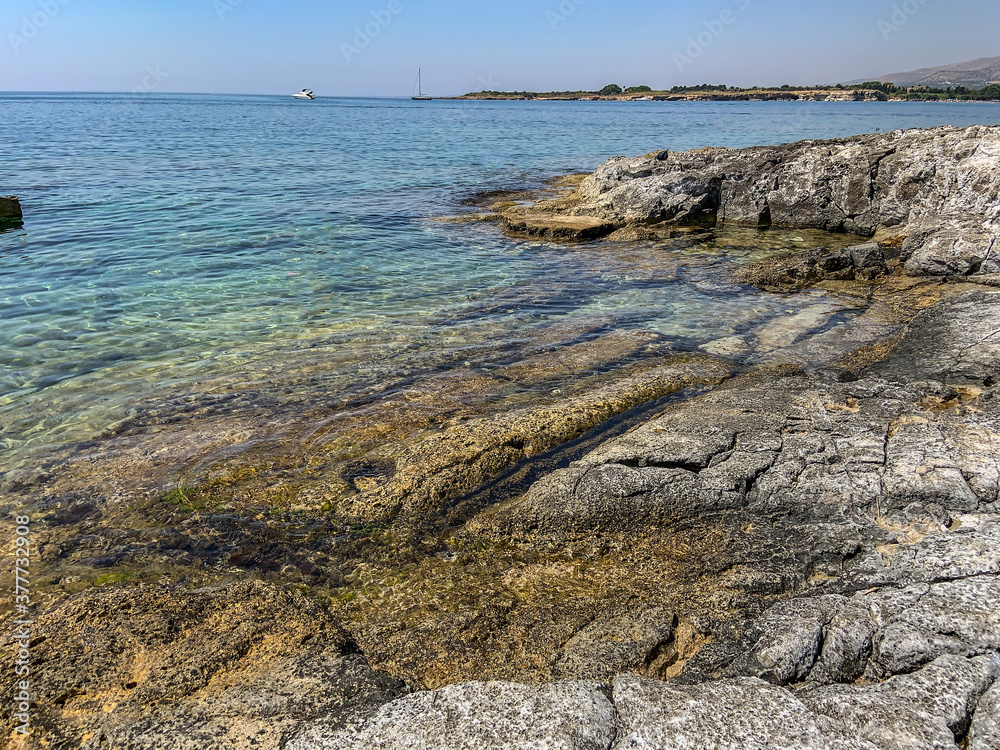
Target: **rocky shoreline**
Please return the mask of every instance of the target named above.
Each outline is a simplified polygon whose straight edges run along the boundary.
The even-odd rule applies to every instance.
[[[343,524],[300,518],[279,544],[274,519],[246,529],[247,541],[285,567],[266,582],[233,571],[202,586],[140,583],[92,588],[56,599],[37,618],[35,731],[53,748],[602,748],[676,747],[789,748],[1000,748],[1000,388],[1000,127],[900,132],[743,150],[715,149],[614,160],[535,204],[497,202],[487,215],[512,233],[563,239],[654,240],[689,226],[789,227],[857,234],[858,240],[804,253],[784,253],[741,268],[741,281],[790,293],[809,287],[848,290],[871,307],[832,341],[830,331],[797,337],[781,358],[735,367],[723,341],[710,351],[637,372],[614,392],[567,407],[511,413],[496,431],[475,425],[428,439],[407,456],[414,469],[339,502]],[[673,403],[634,429],[600,443],[502,503],[463,506],[463,492],[606,417],[602,405],[618,399],[620,409],[694,384],[707,392]],[[144,506],[102,514],[137,527],[130,544],[165,538],[191,561],[227,523],[253,525],[203,508],[167,518]],[[54,565],[71,551],[61,529],[100,538],[93,501],[63,495],[45,478],[16,485],[52,540],[41,555]],[[351,599],[326,601],[293,575],[321,554],[341,556]]]
[[[691,101],[746,101],[751,102],[793,101],[844,102],[883,102],[888,100],[887,95],[879,90],[849,88],[834,90],[815,90],[809,89],[746,91],[686,91],[682,93],[656,92],[613,95],[587,94],[582,92],[570,94],[534,94],[529,96],[513,93],[485,92],[454,97],[440,97],[444,99],[490,101],[649,101],[668,102]]]
[[[580,239],[652,237],[673,226],[705,223],[721,226],[809,228],[873,237],[889,260],[898,259],[908,274],[918,276],[987,274],[1000,272],[1000,207],[996,202],[997,179],[993,169],[1000,154],[1000,128],[976,127],[960,129],[944,127],[744,149],[709,148],[686,152],[659,151],[639,158],[614,158],[585,179],[573,193],[528,207],[512,207],[502,211],[502,221],[509,231],[533,235]]]

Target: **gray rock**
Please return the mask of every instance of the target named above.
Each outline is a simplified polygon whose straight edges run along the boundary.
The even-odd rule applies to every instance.
[[[449,686],[436,691],[416,693],[385,705],[371,718],[353,727],[330,733],[322,728],[307,730],[286,746],[286,750],[441,750],[518,750],[607,750],[615,738],[617,727],[615,709],[600,683],[566,681],[537,687],[499,682],[473,682]]]
[[[883,676],[912,670],[942,655],[948,654],[965,656],[1000,651],[1000,610],[995,606],[1000,596],[1000,578],[993,576],[979,576],[971,578],[912,587],[899,592],[888,590],[874,594],[868,599],[870,608],[878,611],[878,630],[873,637],[873,659]]]
[[[686,666],[685,673],[690,677],[704,672],[704,662],[714,651],[731,654],[730,664],[721,671],[727,676],[751,676],[782,684],[802,681],[823,684],[852,681],[866,675],[873,680],[912,671],[946,655],[971,657],[1000,651],[1000,616],[994,603],[1000,600],[1000,577],[985,575],[949,581],[916,584],[902,589],[887,587],[846,598],[842,596],[805,597],[774,605],[729,643],[722,639]],[[933,581],[933,570],[926,576]]]
[[[563,678],[610,680],[620,673],[659,668],[657,662],[671,658],[669,651],[661,654],[660,647],[670,642],[675,628],[675,618],[672,613],[659,609],[644,611],[599,619],[586,626],[566,643],[561,657],[554,670],[556,675]]]
[[[800,692],[799,697],[805,705],[818,713],[827,715],[848,727],[860,737],[885,750],[921,749],[934,750],[954,750],[957,746],[956,739],[965,734],[979,699],[1000,673],[1000,664],[994,654],[970,659],[954,656],[943,656],[916,673],[896,676],[884,683],[866,686],[834,685]]]
[[[991,291],[970,291],[945,300],[918,314],[908,327],[901,341],[885,360],[870,369],[873,375],[901,382],[911,382],[931,379],[954,385],[991,385],[1000,380],[1000,293]]]
[[[996,233],[982,225],[982,217],[972,221],[949,218],[926,218],[908,226],[909,233],[902,247],[902,255],[908,259],[904,267],[909,275],[956,276],[965,276],[984,270],[991,257],[991,250],[996,240]]]
[[[992,256],[1000,230],[997,223],[1000,201],[1000,128],[974,127],[959,129],[949,127],[903,131],[841,139],[742,149],[712,148],[680,153],[666,151],[644,157],[612,159],[584,181],[574,213],[620,224],[693,223],[714,215],[718,226],[739,225],[815,228],[870,236],[881,230],[905,239],[901,253],[908,274],[933,275],[996,272]],[[880,259],[873,249],[850,254],[847,260],[866,278],[879,272]]]
[[[809,675],[809,680],[823,684],[853,681],[863,675],[872,649],[872,643],[877,627],[873,621],[867,602],[863,599],[855,598],[843,602],[834,613],[824,631],[822,650]]]
[[[542,478],[522,499],[474,521],[473,527],[503,528],[505,532],[557,532],[637,528],[718,511],[741,509],[757,514],[782,514],[811,519],[863,516],[871,520],[898,515],[905,527],[917,521],[939,528],[955,512],[974,511],[997,499],[997,456],[981,446],[1000,443],[995,421],[983,419],[970,428],[969,421],[954,412],[932,411],[913,402],[918,395],[891,388],[886,382],[868,379],[851,383],[823,383],[808,379],[788,377],[727,384],[698,399],[684,403],[622,437],[606,443],[570,467]],[[983,399],[983,410],[993,408]]]
[[[838,609],[844,602],[843,597],[830,596],[798,599],[776,604],[754,623],[746,638],[755,644],[730,668],[730,674],[758,677],[777,684],[784,684],[804,679],[810,672],[820,653],[823,642],[824,631]]]
[[[968,516],[969,526],[958,527],[952,532],[938,532],[915,543],[892,544],[858,557],[844,570],[846,584],[856,588],[892,585],[896,586],[929,581],[942,581],[1000,574],[1000,527],[995,516],[978,517]]]
[[[1000,750],[1000,681],[993,684],[993,687],[981,698],[974,715],[968,736],[968,750]]]
[[[873,750],[874,745],[848,733],[844,727],[824,716],[814,714],[790,691],[753,678],[743,678],[706,683],[702,685],[678,685],[671,682],[664,683],[625,674],[614,681],[614,701],[622,723],[622,736],[613,750],[667,748],[710,748],[740,750],[791,750],[795,748],[814,750]]]
[[[860,272],[865,272],[865,275],[870,278],[872,273],[883,272],[885,269],[885,258],[881,247],[876,243],[866,243],[868,244],[857,245],[847,248],[851,255],[853,265],[856,275]]]

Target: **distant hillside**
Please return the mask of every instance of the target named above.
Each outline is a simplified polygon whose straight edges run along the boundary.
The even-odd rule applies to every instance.
[[[938,87],[966,86],[972,88],[979,88],[992,83],[1000,83],[1000,57],[991,57],[932,68],[925,68],[908,72],[883,75],[873,79],[866,79],[850,82],[852,86],[870,80],[895,83],[899,87],[923,86]]]

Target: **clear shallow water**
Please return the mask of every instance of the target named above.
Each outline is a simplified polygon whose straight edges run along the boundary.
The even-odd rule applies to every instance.
[[[494,227],[435,223],[432,217],[461,212],[461,200],[478,190],[537,185],[546,176],[592,169],[610,156],[715,145],[742,146],[910,127],[1000,123],[1000,105],[973,104],[472,102],[323,99],[306,103],[280,97],[63,95],[0,95],[0,118],[5,132],[1,192],[20,194],[26,215],[25,228],[0,233],[0,446],[16,451],[90,437],[164,399],[285,382],[301,383],[303,373],[320,373],[322,385],[284,400],[361,391],[390,377],[432,375],[456,366],[488,368],[499,355],[514,359],[557,324],[574,331],[631,328],[656,331],[684,350],[767,318],[823,301],[752,294],[727,282],[721,267],[754,251],[752,238],[628,251],[605,246],[570,248],[503,238]]]

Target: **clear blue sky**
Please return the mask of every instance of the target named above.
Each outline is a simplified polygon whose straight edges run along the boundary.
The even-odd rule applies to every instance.
[[[287,93],[307,85],[321,95],[410,95],[418,65],[422,67],[425,93],[444,96],[488,88],[507,90],[596,89],[609,82],[658,87],[706,82],[751,85],[831,83],[1000,54],[1000,3],[990,0],[849,0],[814,2],[807,0],[706,0],[702,2],[670,2],[647,0],[364,0],[4,0],[0,28],[0,91],[130,91],[138,87],[165,92]],[[377,33],[367,41],[356,34],[366,26]]]

